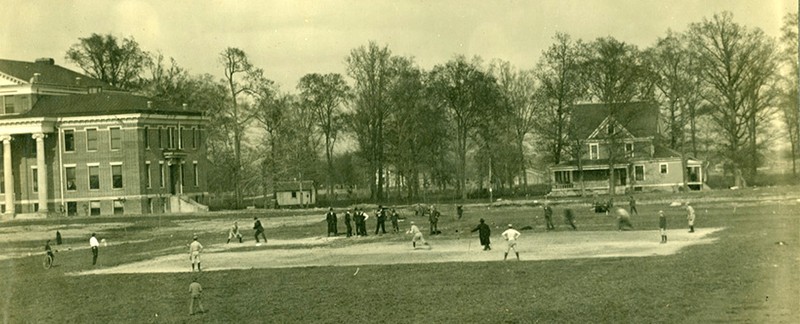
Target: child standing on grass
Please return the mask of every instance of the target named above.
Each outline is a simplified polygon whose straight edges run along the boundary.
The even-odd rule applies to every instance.
[[[661,242],[662,244],[667,243],[667,234],[666,236],[667,221],[666,217],[664,214],[663,210],[659,210],[659,225],[661,236]]]
[[[200,313],[206,313],[202,305],[202,286],[197,282],[197,278],[193,278],[193,280],[189,287],[189,291],[191,295],[190,306],[190,311],[189,315],[194,315],[194,308],[197,304]]]

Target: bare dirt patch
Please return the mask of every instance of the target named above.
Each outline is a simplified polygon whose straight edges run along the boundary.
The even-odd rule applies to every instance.
[[[315,237],[293,240],[271,240],[253,250],[241,250],[242,245],[255,245],[252,241],[248,243],[214,244],[207,245],[202,257],[204,271],[265,268],[281,268],[323,266],[352,266],[382,264],[424,263],[443,262],[481,262],[502,260],[506,245],[499,237],[493,237],[492,251],[483,251],[476,237],[471,236],[457,239],[428,238],[433,248],[412,248],[409,235],[409,241],[391,242],[338,237],[333,238]],[[692,233],[677,229],[668,232],[669,242],[661,245],[659,231],[634,231],[558,232],[542,233],[524,232],[518,242],[521,259],[526,261],[586,258],[661,256],[675,254],[683,248],[698,244],[708,244],[717,241],[712,235],[723,228],[704,228]],[[76,275],[99,274],[188,272],[192,269],[186,252],[113,267],[71,274]],[[343,246],[331,246],[333,240],[353,240],[357,243]],[[511,253],[509,260],[515,258]]]

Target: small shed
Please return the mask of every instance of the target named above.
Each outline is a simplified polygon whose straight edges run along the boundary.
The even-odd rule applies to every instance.
[[[274,186],[275,201],[278,208],[287,207],[312,206],[316,204],[317,193],[314,182],[310,180],[304,181],[288,181],[276,182]]]

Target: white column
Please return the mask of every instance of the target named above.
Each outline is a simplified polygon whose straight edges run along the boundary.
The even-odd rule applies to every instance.
[[[4,174],[5,188],[5,202],[6,208],[5,213],[9,215],[15,215],[14,194],[14,176],[12,172],[11,137],[10,135],[1,135],[0,139],[3,143],[3,148],[4,166],[3,170]]]
[[[36,140],[37,173],[38,181],[38,202],[39,206],[38,213],[48,213],[47,198],[47,194],[48,190],[47,185],[47,171],[45,161],[45,149],[44,142],[45,134],[41,133],[36,133],[31,136]]]

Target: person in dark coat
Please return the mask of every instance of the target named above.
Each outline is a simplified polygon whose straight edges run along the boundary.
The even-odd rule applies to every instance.
[[[376,236],[379,232],[380,230],[381,234],[386,234],[385,227],[386,214],[386,210],[381,206],[378,206],[378,210],[376,211],[376,215],[377,223],[375,232]]]
[[[390,217],[392,228],[393,233],[399,233],[399,215],[395,209],[393,207]]]
[[[435,235],[440,233],[438,230],[438,222],[440,214],[436,209],[435,206],[431,205],[430,208],[429,213],[430,233],[431,235]]]
[[[480,244],[484,246],[484,251],[491,250],[490,243],[491,228],[485,223],[484,219],[480,219],[480,224],[470,232],[474,232],[478,231],[479,233]]]
[[[544,217],[546,221],[546,230],[553,230],[555,229],[554,225],[552,221],[552,217],[553,211],[548,202],[543,203]]]
[[[337,228],[336,213],[334,212],[332,207],[330,207],[328,212],[326,213],[327,231],[327,236],[336,236],[338,233]]]
[[[574,222],[575,218],[575,216],[573,210],[567,207],[564,211],[565,222],[572,227],[573,230],[577,230],[577,228]]]
[[[460,220],[463,216],[463,207],[462,205],[458,205],[456,209],[457,214],[457,218]]]

